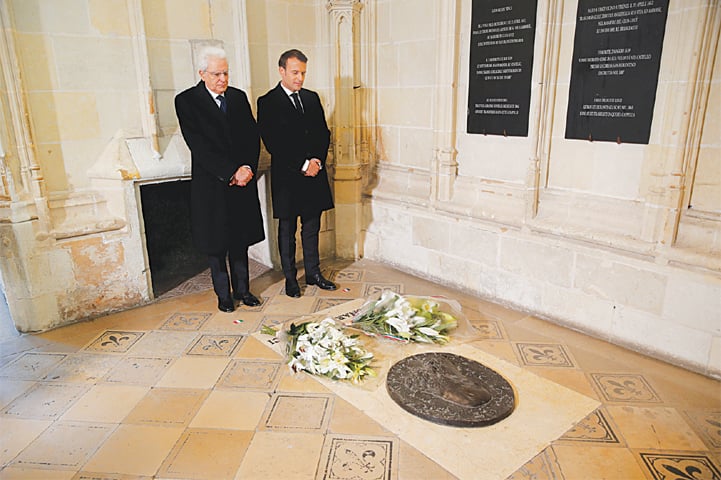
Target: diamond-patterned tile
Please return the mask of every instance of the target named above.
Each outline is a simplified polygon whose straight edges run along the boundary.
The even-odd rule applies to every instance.
[[[394,442],[394,438],[368,438],[340,435],[327,435],[325,441],[324,448],[321,457],[318,471],[317,480],[390,480],[396,477],[393,470],[396,466]]]
[[[332,397],[300,394],[275,394],[271,400],[264,423],[265,429],[285,431],[325,431],[330,417],[330,409],[332,405]]]
[[[363,279],[364,270],[343,269],[345,270],[333,270],[330,274],[329,278],[335,282],[339,283],[348,282],[361,282]]]
[[[373,297],[380,296],[384,290],[388,290],[399,294],[403,294],[403,285],[398,283],[369,283],[364,286],[362,297]]]
[[[313,312],[317,312],[323,310],[348,302],[348,298],[337,298],[323,297],[319,297],[315,302],[313,308]]]
[[[646,379],[642,375],[628,374],[613,374],[591,373],[590,376],[596,389],[606,401],[613,402],[622,402],[661,403],[662,401]]]
[[[502,329],[499,322],[494,320],[476,320],[471,322],[471,324],[481,338],[488,340],[500,340],[505,338],[503,334]]]
[[[267,315],[262,318],[261,322],[261,326],[267,326],[277,328],[297,318],[296,316],[288,315]]]
[[[241,344],[245,337],[238,335],[202,335],[190,348],[187,352],[188,355],[224,356],[231,356],[238,346]]]
[[[249,360],[241,359],[237,359],[232,361],[223,373],[217,385],[218,388],[229,388],[247,390],[268,391],[272,391],[278,379],[278,374],[282,364],[278,361]]]
[[[91,354],[77,354],[68,357],[42,378],[46,381],[71,382],[96,382],[108,373],[110,369],[118,363],[122,358],[113,355]]]
[[[690,454],[685,453],[639,453],[640,456],[651,475],[654,480],[694,480],[698,479],[711,480],[721,480],[721,473],[718,468],[707,454]]]
[[[0,377],[7,377],[19,380],[35,380],[39,379],[64,359],[66,354],[42,353],[24,353],[24,354],[0,368]]]
[[[517,343],[515,344],[521,360],[524,365],[531,366],[558,367],[575,367],[571,359],[565,348],[560,344],[524,343]]]
[[[173,358],[158,358],[128,357],[121,360],[108,374],[103,381],[114,383],[142,385],[152,386],[161,378],[173,362]]]
[[[7,406],[2,412],[7,415],[24,418],[53,419],[59,418],[80,396],[88,390],[89,385],[83,384],[38,383]]]
[[[571,429],[558,439],[561,440],[579,442],[595,442],[611,444],[619,444],[620,442],[617,436],[613,430],[610,423],[602,409],[598,409],[579,422]]]
[[[689,422],[692,426],[700,435],[703,441],[712,449],[721,449],[721,411],[685,411],[684,413]]]
[[[126,353],[144,334],[144,332],[111,330],[107,330],[83,349],[85,350],[106,353]]]
[[[510,476],[507,480],[565,480],[557,458],[552,448],[548,447],[526,463]]]
[[[199,330],[203,325],[212,315],[212,313],[202,312],[186,312],[182,313],[174,313],[166,320],[160,328],[162,330]]]

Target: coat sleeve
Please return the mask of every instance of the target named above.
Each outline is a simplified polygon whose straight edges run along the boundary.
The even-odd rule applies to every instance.
[[[229,182],[238,167],[221,148],[211,140],[212,136],[209,133],[210,126],[202,119],[197,107],[193,105],[188,91],[175,96],[175,108],[182,134],[194,158],[193,167],[201,170],[223,182]]]
[[[236,152],[239,156],[237,164],[250,166],[254,176],[257,174],[260,150],[260,136],[257,124],[253,116],[249,101],[246,94],[240,91],[239,107],[241,108],[240,130],[241,140],[241,145]]]
[[[315,116],[311,123],[312,132],[310,136],[309,156],[317,158],[325,165],[330,144],[330,133],[320,99],[317,93],[313,92],[315,107],[313,110]]]

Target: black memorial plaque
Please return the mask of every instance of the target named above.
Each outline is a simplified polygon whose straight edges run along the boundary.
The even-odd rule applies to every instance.
[[[531,81],[536,18],[537,0],[473,0],[470,48],[467,133],[493,134],[511,136],[527,136],[529,120]]]
[[[400,360],[389,369],[386,384],[388,395],[405,410],[414,415],[438,424],[461,427],[478,427],[492,425],[509,416],[515,409],[516,400],[513,388],[507,380],[490,368],[473,360],[455,354],[443,352],[432,352],[417,354]]]
[[[565,138],[647,144],[649,140],[669,0],[628,1],[616,0],[579,0],[577,14]]]

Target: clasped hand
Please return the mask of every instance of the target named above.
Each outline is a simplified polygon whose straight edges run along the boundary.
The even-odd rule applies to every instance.
[[[314,158],[312,159],[311,159],[306,170],[304,174],[306,176],[314,177],[318,174],[321,169],[321,164],[319,159],[315,158]]]
[[[251,169],[244,166],[241,166],[235,173],[232,178],[229,184],[231,186],[238,186],[243,187],[247,185],[253,177],[253,173]]]

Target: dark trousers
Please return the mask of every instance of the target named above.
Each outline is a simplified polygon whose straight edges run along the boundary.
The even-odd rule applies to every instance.
[[[249,291],[248,247],[243,247],[219,254],[212,255],[208,255],[208,259],[211,272],[212,281],[214,290],[219,299],[227,300],[231,298],[230,286],[237,295]],[[230,267],[230,276],[228,273],[228,263]]]
[[[320,221],[321,213],[310,215],[301,215],[301,237],[303,253],[303,258],[306,277],[320,273],[320,263],[318,242],[319,242]],[[295,262],[297,221],[298,217],[292,218],[279,218],[278,241],[282,267],[286,280],[296,280],[297,274],[297,270]]]

